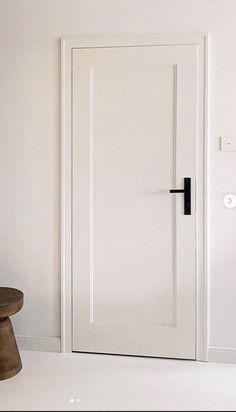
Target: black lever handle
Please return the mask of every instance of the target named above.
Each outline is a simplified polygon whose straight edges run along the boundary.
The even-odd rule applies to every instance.
[[[191,178],[184,178],[184,189],[172,189],[171,188],[170,193],[184,193],[184,214],[187,215],[191,215]]]

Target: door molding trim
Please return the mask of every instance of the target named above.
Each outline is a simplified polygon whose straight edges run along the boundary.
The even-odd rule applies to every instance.
[[[198,53],[198,117],[197,121],[198,127],[197,145],[196,149],[197,159],[196,206],[197,204],[196,225],[197,230],[196,237],[196,300],[197,304],[196,313],[196,360],[201,361],[208,361],[208,321],[209,317],[208,310],[208,220],[208,132],[209,128],[208,119],[208,102],[209,98],[208,85],[209,59],[208,55],[209,45],[209,35],[205,33],[198,34],[138,35],[119,35],[66,37],[61,40],[61,338],[62,342],[61,349],[63,353],[72,353],[72,241],[72,114],[72,99],[71,92],[72,70],[72,49],[79,48],[122,47],[176,45],[195,45]]]

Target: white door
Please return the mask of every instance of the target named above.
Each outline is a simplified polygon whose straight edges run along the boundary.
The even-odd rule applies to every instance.
[[[196,320],[195,271],[195,175],[197,96],[197,58],[196,47],[189,45],[161,46],[91,48],[73,49],[73,73],[72,77],[73,103],[72,127],[73,131],[73,350],[78,351],[192,359],[196,359],[195,338]],[[185,177],[192,178],[191,214],[184,214],[184,193],[170,194],[170,188],[183,189]]]

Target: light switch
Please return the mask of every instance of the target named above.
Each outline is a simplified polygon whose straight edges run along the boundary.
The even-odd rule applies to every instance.
[[[221,137],[221,151],[232,151],[232,152],[236,151],[236,138],[231,138]]]

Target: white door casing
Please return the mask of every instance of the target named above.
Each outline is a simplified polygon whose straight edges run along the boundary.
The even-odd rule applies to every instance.
[[[147,41],[144,36],[142,45],[139,40],[124,38],[86,39],[84,47],[70,47],[71,77],[72,103],[70,111],[72,129],[65,130],[65,135],[74,135],[67,155],[72,155],[73,184],[71,190],[73,195],[72,216],[63,214],[63,222],[73,221],[72,241],[63,239],[67,250],[63,260],[64,272],[62,287],[66,289],[66,282],[70,279],[66,269],[72,268],[69,255],[73,247],[73,285],[68,285],[68,291],[73,291],[73,299],[64,295],[63,328],[66,322],[65,314],[73,325],[67,328],[73,336],[73,345],[67,334],[68,346],[75,351],[98,352],[196,359],[205,360],[205,342],[199,342],[199,333],[206,336],[206,317],[202,303],[206,305],[206,264],[203,260],[204,250],[199,250],[199,234],[204,238],[206,231],[204,210],[201,206],[205,184],[203,152],[199,162],[199,149],[205,147],[205,121],[203,116],[205,108],[204,80],[205,37],[197,42],[173,42]],[[192,177],[192,216],[183,216],[183,194],[169,195],[170,187],[181,187],[185,176]],[[73,305],[73,316],[67,305],[65,299]],[[71,94],[65,89],[64,99]],[[204,126],[199,134],[199,125]]]

